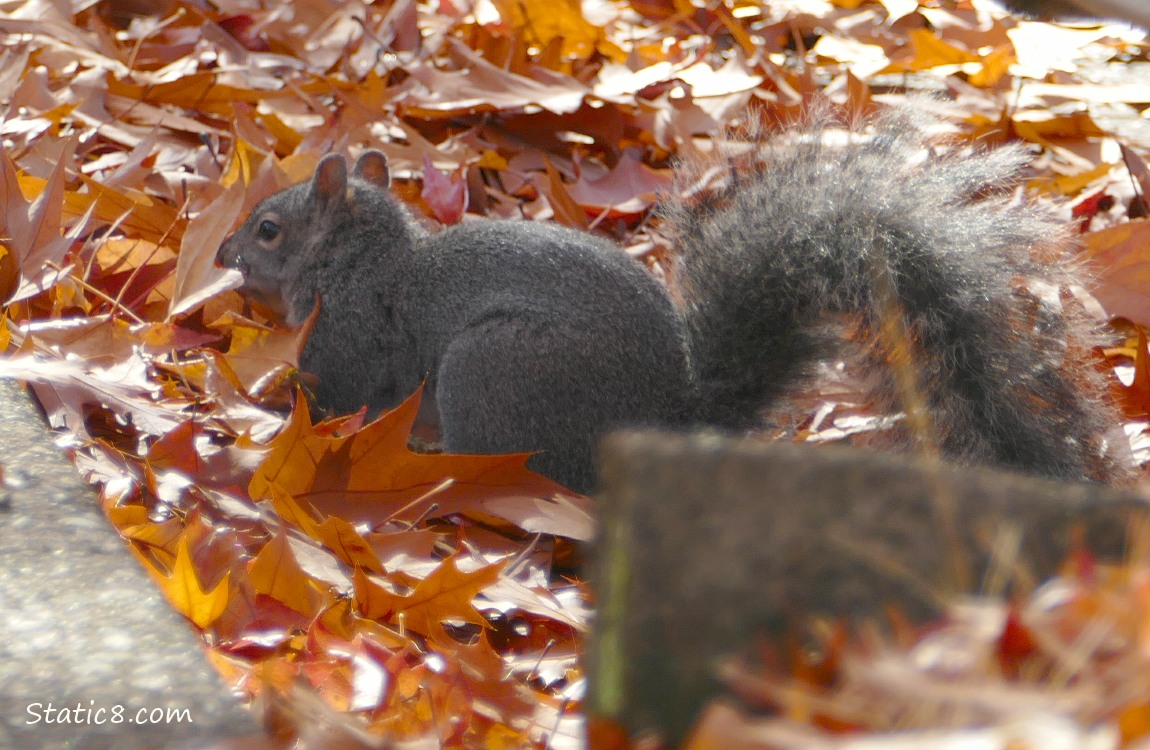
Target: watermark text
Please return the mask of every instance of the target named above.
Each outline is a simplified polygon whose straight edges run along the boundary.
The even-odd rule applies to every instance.
[[[134,708],[116,704],[110,706],[98,705],[93,699],[85,704],[82,700],[74,705],[56,706],[52,702],[44,703],[37,702],[29,704],[26,710],[28,716],[25,725],[61,725],[148,724],[194,723],[189,708]]]

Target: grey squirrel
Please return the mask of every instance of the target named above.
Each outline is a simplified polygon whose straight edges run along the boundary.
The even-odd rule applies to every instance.
[[[920,125],[897,113],[876,119],[870,138],[831,146],[825,119],[814,118],[774,140],[713,158],[712,167],[730,158],[732,178],[702,199],[669,199],[656,210],[678,253],[679,306],[661,283],[612,243],[593,235],[542,222],[479,220],[430,233],[388,192],[389,170],[382,152],[365,151],[349,175],[343,155],[324,156],[311,179],[265,199],[219,249],[217,262],[243,272],[245,291],[298,326],[320,305],[300,366],[320,378],[315,400],[335,412],[392,407],[426,381],[425,401],[434,405],[445,450],[466,453],[538,452],[528,466],[582,492],[594,488],[596,440],[613,427],[706,425],[727,430],[747,429],[827,351],[826,317],[852,316],[869,335],[868,354],[880,372],[889,356],[878,333],[887,317],[902,317],[938,448],[953,460],[998,465],[1056,477],[1110,481],[1121,473],[1104,449],[1102,434],[1117,421],[1102,393],[1100,375],[1067,352],[1067,336],[1082,325],[1072,305],[1040,300],[1020,289],[1020,277],[1038,278],[1054,289],[1079,281],[1078,269],[1062,257],[1066,236],[1063,224],[1044,209],[1008,200],[1005,189],[1027,160],[1021,148],[926,154]],[[893,409],[900,405],[888,376],[875,391]],[[1040,263],[1030,257],[1038,249],[1060,257]],[[683,187],[699,172],[682,168]]]

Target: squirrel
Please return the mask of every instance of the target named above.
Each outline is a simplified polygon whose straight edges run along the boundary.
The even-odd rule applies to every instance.
[[[901,321],[938,451],[957,462],[992,464],[1053,477],[1111,482],[1124,471],[1105,450],[1104,432],[1118,422],[1098,371],[1068,354],[1068,340],[1090,328],[1074,299],[1042,299],[1024,289],[1019,279],[1034,279],[1054,290],[1082,282],[1082,270],[1067,258],[1068,231],[1051,210],[1011,199],[1009,188],[1028,159],[1023,148],[927,150],[922,124],[897,112],[877,117],[868,135],[836,146],[828,136],[834,119],[815,114],[793,129],[677,170],[680,194],[707,168],[730,163],[732,176],[704,198],[668,198],[655,211],[677,252],[675,294],[613,243],[583,231],[541,222],[482,219],[431,232],[390,193],[388,161],[380,151],[364,151],[349,174],[343,155],[324,156],[311,179],[266,198],[219,248],[217,263],[243,272],[242,290],[298,327],[319,304],[318,316],[301,355],[301,369],[319,376],[315,401],[336,413],[393,407],[424,383],[446,451],[461,453],[535,452],[527,466],[583,493],[594,488],[597,439],[614,427],[703,425],[728,431],[749,429],[828,352],[827,316],[857,319],[876,370],[886,372],[893,353],[879,333],[891,315]],[[875,390],[894,411],[903,406],[889,374]]]

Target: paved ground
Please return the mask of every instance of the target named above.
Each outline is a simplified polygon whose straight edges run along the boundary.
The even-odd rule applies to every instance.
[[[5,478],[0,488],[0,750],[80,749],[200,748],[222,737],[255,734],[255,725],[236,699],[228,693],[204,657],[201,646],[188,624],[171,610],[99,510],[94,495],[51,441],[47,430],[22,388],[11,382],[0,382],[0,460]],[[136,723],[139,710],[182,709],[185,720]]]

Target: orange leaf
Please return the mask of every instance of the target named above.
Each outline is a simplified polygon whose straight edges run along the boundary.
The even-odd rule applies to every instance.
[[[308,504],[324,514],[377,526],[389,520],[416,520],[462,513],[490,520],[495,513],[484,501],[503,497],[499,518],[508,518],[506,504],[514,497],[538,520],[535,501],[560,495],[575,501],[579,497],[552,481],[526,469],[527,453],[495,456],[418,454],[409,450],[406,442],[419,409],[420,391],[401,404],[350,435],[322,435],[313,425],[304,399],[299,399],[286,426],[267,447],[268,453],[249,484],[249,494],[254,500],[272,496],[271,484],[275,483],[299,502]],[[548,533],[563,533],[561,529],[548,528]]]
[[[318,306],[300,328],[269,328],[246,319],[234,313],[227,313],[212,325],[229,327],[231,334],[231,342],[228,352],[222,357],[245,391],[255,397],[278,384],[287,373],[298,367],[300,352],[318,314]]]
[[[297,612],[309,617],[316,615],[322,603],[323,597],[310,583],[312,579],[299,565],[288,544],[286,534],[282,530],[267,543],[256,557],[249,563],[248,570],[252,586],[259,593],[265,594]]]
[[[913,59],[905,65],[908,70],[919,71],[946,65],[956,65],[978,61],[977,55],[957,47],[944,41],[932,32],[920,29],[913,29],[908,33],[914,52]]]
[[[1086,236],[1086,254],[1095,273],[1097,286],[1091,291],[1110,315],[1125,317],[1144,326],[1150,324],[1150,242],[1150,220],[1143,219],[1109,227]]]
[[[286,493],[276,485],[271,485],[272,501],[277,512],[286,521],[300,528],[305,534],[319,542],[334,553],[342,561],[353,567],[366,569],[379,574],[385,573],[384,567],[371,546],[350,523],[340,518],[330,517],[318,523]]]
[[[163,237],[173,243],[181,240],[186,229],[187,221],[175,206],[150,198],[141,191],[126,189],[122,191],[95,181],[81,173],[80,178],[86,192],[68,191],[64,197],[64,210],[68,215],[79,216],[90,210],[94,211],[93,216],[101,222],[116,223],[123,230],[143,240],[157,242]]]
[[[1140,325],[1138,331],[1137,348],[1134,354],[1134,377],[1129,386],[1118,382],[1119,391],[1124,413],[1133,417],[1141,417],[1150,413],[1150,357],[1147,350],[1148,343],[1145,330]]]
[[[218,75],[214,71],[185,75],[175,80],[139,84],[109,75],[107,82],[108,93],[123,96],[132,101],[150,102],[161,105],[170,105],[194,111],[209,112],[224,116],[230,116],[233,103],[241,101],[257,103],[261,101],[289,96],[293,93],[287,87],[279,92],[262,90],[246,89],[220,84]]]
[[[994,86],[1008,74],[1010,66],[1017,61],[1013,46],[1007,45],[1001,45],[983,57],[982,62],[983,66],[981,70],[971,75],[969,79],[971,84],[983,88],[990,88]]]
[[[1127,704],[1118,714],[1118,725],[1122,739],[1124,745],[1145,737],[1150,734],[1150,704],[1143,702]]]
[[[230,573],[229,571],[210,593],[205,591],[198,577],[189,552],[186,533],[179,541],[175,563],[169,575],[157,577],[158,582],[173,607],[202,629],[212,624],[228,608]]]
[[[576,0],[492,0],[495,6],[506,23],[516,28],[529,41],[542,47],[557,39],[562,39],[562,56],[585,58],[594,50],[601,35],[601,30],[584,18],[581,4]]]
[[[438,632],[440,622],[446,619],[460,620],[489,628],[489,623],[472,605],[472,599],[480,592],[497,581],[505,566],[505,562],[485,566],[471,573],[463,573],[458,569],[454,556],[445,560],[407,596],[396,595],[371,582],[363,572],[357,569],[354,576],[355,596],[360,611],[367,617],[373,619],[386,619],[394,623],[402,613],[407,629],[426,635]]]

